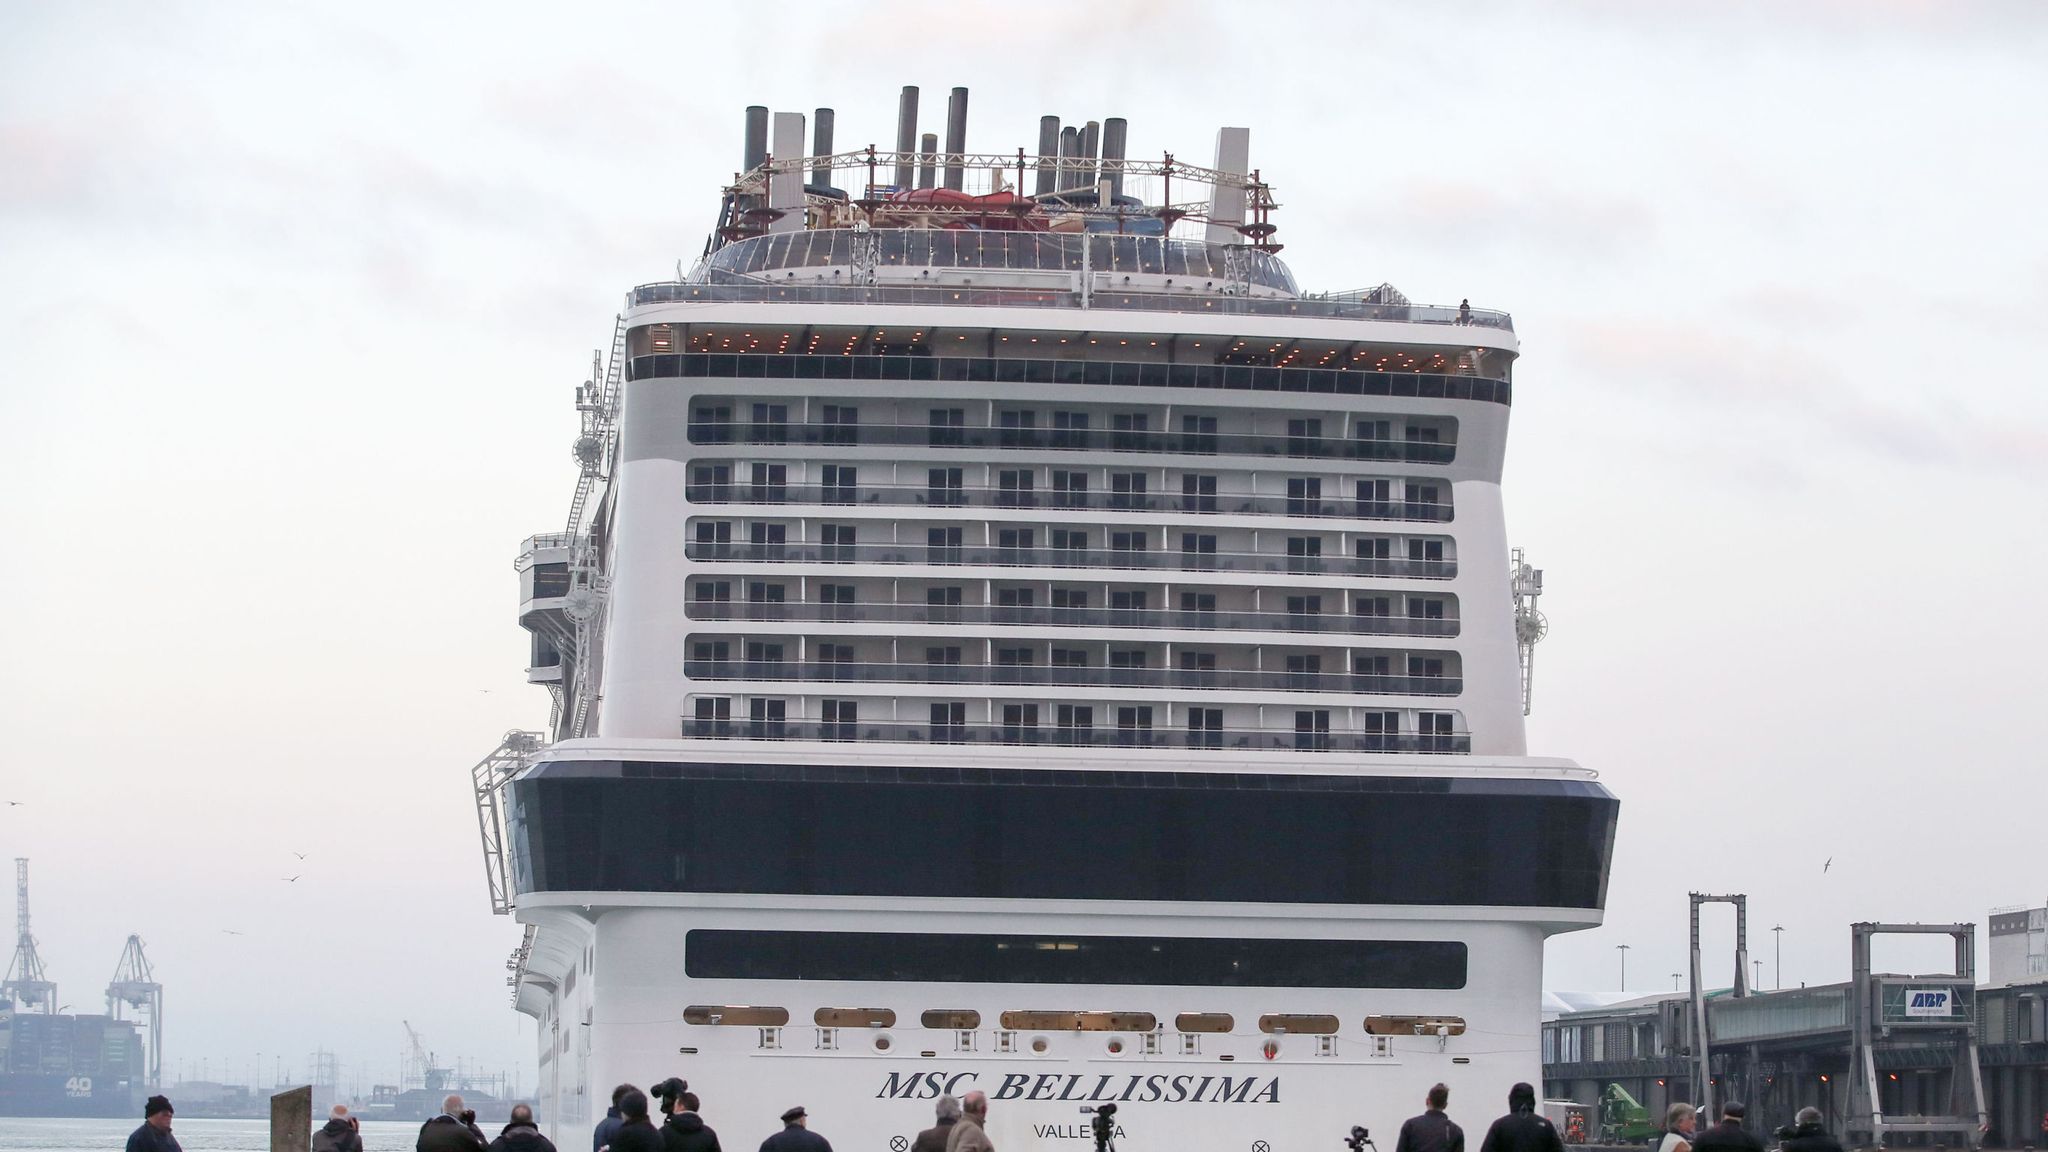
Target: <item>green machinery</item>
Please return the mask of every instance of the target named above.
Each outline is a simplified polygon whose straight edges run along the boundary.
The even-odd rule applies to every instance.
[[[1599,1118],[1602,1139],[1609,1143],[1647,1143],[1661,1133],[1661,1129],[1641,1104],[1619,1083],[1609,1083],[1601,1094],[1599,1105]]]

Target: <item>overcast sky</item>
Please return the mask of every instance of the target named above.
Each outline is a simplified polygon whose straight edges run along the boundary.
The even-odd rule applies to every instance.
[[[1206,158],[1219,124],[1250,126],[1253,161],[1279,189],[1285,257],[1313,289],[1395,284],[1414,299],[1512,310],[1523,342],[1506,484],[1511,539],[1549,572],[1530,747],[1594,767],[1624,803],[1605,927],[1552,941],[1550,988],[1614,989],[1624,942],[1631,989],[1665,989],[1684,964],[1686,891],[1747,891],[1770,984],[1769,926],[1783,922],[1785,982],[1843,979],[1850,920],[1980,920],[1990,906],[2048,899],[2041,844],[2048,405],[2038,342],[2048,310],[2047,5],[1888,2],[1490,5],[983,3],[575,6],[33,4],[0,0],[0,573],[12,638],[0,679],[0,856],[33,858],[36,934],[65,1004],[93,1012],[127,933],[142,933],[167,988],[171,1074],[334,1049],[364,1079],[392,1076],[409,1018],[441,1057],[531,1065],[532,1043],[501,983],[517,926],[488,912],[466,769],[508,729],[545,723],[545,695],[525,685],[511,562],[524,535],[560,528],[571,487],[572,393],[629,285],[668,277],[699,249],[739,152],[743,106],[837,107],[840,146],[891,141],[897,87],[920,83],[931,130],[951,84],[972,85],[971,148],[1033,145],[1037,115],[1130,118],[1131,153]],[[1879,961],[1932,971],[1940,949],[1895,945]]]

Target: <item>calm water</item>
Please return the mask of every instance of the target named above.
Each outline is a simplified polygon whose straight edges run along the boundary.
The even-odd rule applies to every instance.
[[[141,1120],[0,1118],[0,1152],[122,1152],[129,1134],[138,1126]],[[186,1152],[269,1152],[269,1121],[257,1119],[237,1120],[184,1119],[175,1121],[173,1131]],[[366,1152],[412,1152],[420,1126],[412,1122],[374,1121],[360,1125]]]

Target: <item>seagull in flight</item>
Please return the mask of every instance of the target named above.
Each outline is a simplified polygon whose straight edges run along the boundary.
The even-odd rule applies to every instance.
[[[304,860],[307,854],[300,852],[294,852],[293,854],[300,860]]]
[[[246,934],[240,931],[227,929],[220,930],[225,934],[236,936],[241,936]]]
[[[285,878],[281,878],[287,883],[295,883],[300,877],[300,875],[294,875],[293,877]]]
[[[1823,870],[1825,874],[1831,866],[1832,860],[1831,855],[1824,863]]]
[[[12,807],[24,806],[24,802],[9,800],[5,802],[7,806]]]

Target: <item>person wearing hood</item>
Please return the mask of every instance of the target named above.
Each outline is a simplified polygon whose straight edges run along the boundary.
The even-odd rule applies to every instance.
[[[723,1152],[716,1132],[704,1123],[699,1113],[700,1101],[697,1095],[684,1089],[676,1093],[675,1104],[661,1130],[665,1152]]]
[[[1563,1152],[1563,1143],[1552,1122],[1537,1112],[1535,1090],[1529,1083],[1513,1084],[1508,1097],[1510,1112],[1492,1123],[1483,1140],[1480,1152]]]
[[[182,1148],[172,1133],[173,1107],[166,1096],[154,1095],[148,1098],[145,1107],[145,1123],[132,1133],[127,1142],[126,1152],[182,1152]]]
[[[490,1144],[488,1152],[557,1152],[550,1140],[539,1132],[531,1107],[523,1102],[514,1106],[510,1113],[510,1121]]]
[[[1843,1146],[1837,1138],[1827,1132],[1823,1125],[1821,1112],[1817,1107],[1808,1106],[1803,1108],[1796,1114],[1794,1126],[1788,1131],[1781,1133],[1780,1152],[1843,1152]]]
[[[311,1143],[311,1152],[364,1152],[357,1124],[350,1115],[346,1105],[336,1103],[331,1110],[329,1120],[318,1130],[313,1133]]]

